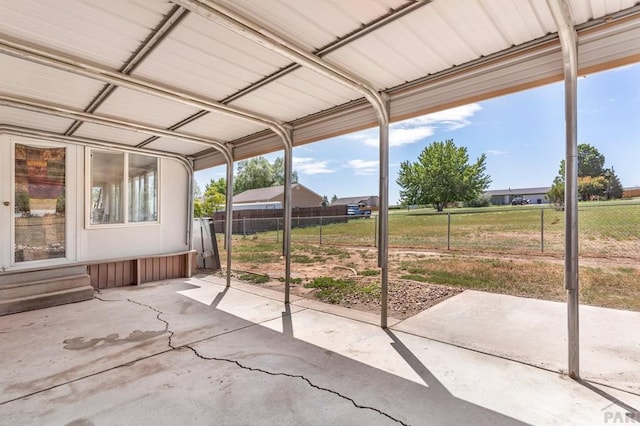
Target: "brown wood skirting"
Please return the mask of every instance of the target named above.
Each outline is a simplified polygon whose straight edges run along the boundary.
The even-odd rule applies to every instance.
[[[189,277],[191,273],[190,264],[192,257],[190,253],[172,255],[121,260],[92,264],[88,264],[88,272],[91,278],[91,284],[95,289],[100,289],[140,284],[153,281],[175,278]]]

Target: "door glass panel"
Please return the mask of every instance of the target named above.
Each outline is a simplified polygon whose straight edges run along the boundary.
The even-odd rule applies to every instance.
[[[65,257],[65,148],[42,148],[15,144],[15,182],[14,217],[15,231],[14,258],[16,263],[20,262],[60,258]]]

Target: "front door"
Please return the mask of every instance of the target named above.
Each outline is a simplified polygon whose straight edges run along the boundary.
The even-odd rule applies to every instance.
[[[68,184],[67,179],[68,150],[65,146],[43,142],[14,140],[9,144],[9,167],[2,167],[4,176],[10,174],[10,187],[3,190],[3,230],[2,235],[4,250],[2,265],[4,269],[11,267],[17,268],[60,263],[65,261],[68,256],[67,228],[68,224],[66,212]]]

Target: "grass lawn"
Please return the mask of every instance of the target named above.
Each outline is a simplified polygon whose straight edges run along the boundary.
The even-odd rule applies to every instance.
[[[563,267],[562,262],[535,260],[540,253],[540,224],[544,223],[545,254],[562,254],[564,225],[563,213],[547,206],[507,206],[476,209],[453,209],[449,212],[437,214],[431,209],[391,212],[389,219],[390,258],[389,265],[389,279],[399,279],[550,300],[566,300],[563,285]],[[579,213],[580,255],[591,257],[589,264],[597,264],[597,257],[607,260],[602,267],[580,266],[581,303],[592,305],[640,311],[640,266],[640,228],[640,201],[581,203]],[[349,222],[292,229],[292,269],[312,271],[304,284],[317,289],[317,293],[325,300],[337,299],[346,292],[363,291],[370,296],[378,293],[374,288],[354,286],[350,280],[311,280],[325,276],[333,277],[331,268],[338,266],[357,271],[359,275],[375,278],[378,273],[374,243],[377,221],[376,217],[369,219],[354,219]],[[252,236],[234,236],[233,260],[235,269],[266,274],[283,269],[281,231],[260,233]],[[433,258],[419,253],[409,254],[412,248],[435,250],[443,255]],[[446,250],[447,227],[449,218],[451,222],[451,251]],[[611,259],[622,259],[629,267],[612,265]],[[252,281],[261,280],[255,277],[246,277]]]
[[[448,209],[442,213],[436,213],[433,209],[403,210],[393,210],[389,216],[389,247],[405,248],[448,249],[492,253],[537,254],[542,252],[550,254],[562,254],[564,241],[564,213],[548,205],[532,206],[499,206],[469,209]],[[640,259],[640,201],[580,202],[579,211],[580,255],[594,257],[619,257]],[[377,236],[377,216],[369,219],[352,219],[345,223],[338,223],[292,229],[292,242],[325,245],[375,247]],[[272,231],[258,234],[262,241],[282,241],[282,231]]]

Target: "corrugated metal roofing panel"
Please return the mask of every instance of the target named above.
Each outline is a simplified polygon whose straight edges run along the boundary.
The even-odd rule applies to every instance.
[[[71,125],[72,120],[50,115],[3,106],[0,106],[0,124],[9,124],[34,129],[56,132],[63,132]]]
[[[183,88],[194,93],[201,93],[212,99],[221,100],[282,67],[286,66],[290,61],[195,14],[191,13],[145,60],[136,70],[134,74],[173,86]]]
[[[124,88],[117,88],[107,100],[98,108],[97,112],[108,115],[119,117],[126,117],[130,120],[153,125],[165,128],[169,127],[177,122],[198,112],[199,110],[193,107]]]
[[[573,18],[577,25],[587,22],[592,19],[597,19],[633,6],[638,2],[635,0],[569,0],[569,3]]]
[[[254,19],[258,18],[263,25],[279,35],[286,35],[290,38],[294,37],[297,44],[312,52],[359,28],[407,2],[403,0],[325,0],[321,1],[313,0],[274,0],[252,1],[222,0],[229,8]]]
[[[561,79],[561,64],[557,39],[547,35],[556,28],[544,0],[437,0],[411,11],[353,39],[349,38],[325,58],[373,83],[379,89],[390,88],[392,119],[405,118]],[[326,138],[376,124],[372,108],[358,94],[305,69],[289,72],[256,89],[250,86],[288,65],[290,60],[190,12],[142,63],[135,74],[194,94],[198,97],[219,100],[248,88],[245,94],[232,104],[294,124],[294,144]],[[118,0],[106,3],[101,0],[60,0],[54,3],[43,0],[6,0],[0,4],[0,33],[101,62],[117,69],[175,5],[165,0]],[[411,4],[402,0],[300,1],[279,0],[224,0],[227,4],[311,51],[344,37],[389,14],[391,9]],[[577,23],[588,23],[590,29],[580,36],[580,65],[596,71],[636,60],[640,52],[637,7],[632,18],[600,25],[598,17],[634,6],[634,0],[569,0]],[[104,84],[0,54],[0,92],[43,100],[83,110]],[[209,114],[183,127],[183,131],[219,139],[233,139],[237,159],[280,149],[283,141],[258,125]],[[192,108],[119,89],[97,111],[168,128],[196,110]],[[86,124],[80,127],[78,134],[132,145],[147,139],[149,135]],[[153,143],[178,150],[203,152],[202,146],[181,143],[168,139]],[[546,43],[531,49],[512,45],[531,44],[542,36]],[[9,114],[6,120],[27,120]],[[50,125],[67,122],[54,118]],[[492,61],[483,61],[488,54]]]
[[[271,83],[259,88],[231,103],[232,105],[255,111],[285,121],[290,121],[318,111],[330,108],[361,97],[358,93],[326,78],[306,68],[300,68]]]
[[[225,141],[233,140],[238,138],[264,130],[264,127],[249,121],[243,120],[228,116],[212,113],[210,113],[192,122],[180,127],[179,132],[200,136],[213,138]]]
[[[106,126],[90,123],[83,123],[75,133],[76,136],[108,141],[134,146],[148,138],[150,135],[122,129]]]
[[[474,60],[478,58],[545,35],[548,30],[547,17],[553,23],[550,14],[539,20],[540,13],[536,8],[537,3],[503,1],[457,0],[435,1],[392,23],[373,33],[369,34],[330,54],[326,58],[348,69],[354,70],[380,89],[385,89]]]
[[[13,95],[43,100],[77,108],[84,108],[101,88],[103,84],[94,80],[74,75],[55,69],[39,65],[9,56],[0,54],[0,68],[1,72],[0,85],[0,92]]]
[[[543,36],[551,32],[556,32],[555,24],[552,16],[544,0],[520,1],[507,0],[497,1],[489,1],[485,0],[481,2],[482,7],[490,17],[494,24],[504,36],[507,42],[507,47],[514,45],[519,45]]]
[[[98,62],[119,69],[123,63],[147,36],[152,28],[156,26],[172,6],[169,2],[162,0],[134,1],[122,0],[58,0],[54,1],[40,0],[3,0],[0,4],[0,14],[3,18],[2,32],[7,35]]]
[[[184,155],[191,155],[204,150],[208,148],[203,145],[180,140],[171,139],[167,138],[160,138],[146,145],[146,148],[163,151],[176,153]]]

